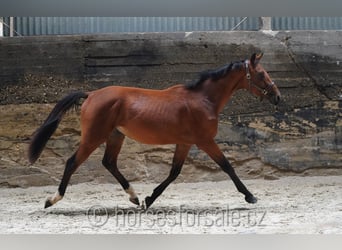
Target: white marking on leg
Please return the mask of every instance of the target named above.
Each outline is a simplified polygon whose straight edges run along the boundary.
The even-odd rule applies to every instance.
[[[128,189],[125,190],[126,193],[129,194],[131,199],[133,199],[137,198],[137,196],[132,186],[130,185]]]
[[[56,203],[62,199],[64,197],[60,195],[58,191],[57,191],[52,198],[49,199],[49,201],[50,201],[52,205]]]

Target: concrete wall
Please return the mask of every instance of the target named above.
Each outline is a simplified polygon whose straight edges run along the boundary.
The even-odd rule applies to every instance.
[[[263,65],[281,90],[282,102],[277,109],[265,102],[260,102],[245,91],[238,92],[227,105],[221,116],[220,129],[217,140],[227,156],[240,174],[245,177],[267,177],[274,178],[285,173],[295,172],[323,174],[341,174],[342,130],[341,105],[342,95],[342,44],[342,31],[300,31],[295,32],[214,32],[117,34],[103,35],[0,38],[0,125],[0,172],[0,184],[13,186],[28,183],[39,185],[58,182],[66,159],[71,155],[78,141],[79,127],[77,114],[68,115],[39,161],[29,168],[24,156],[29,137],[45,118],[52,106],[60,97],[74,89],[90,90],[113,84],[160,89],[174,84],[194,81],[200,71],[221,66],[232,61],[248,58],[254,52],[264,51]],[[167,175],[172,156],[173,147],[159,147],[153,149],[128,140],[120,161],[124,172],[133,180],[160,181]],[[228,178],[202,153],[193,148],[179,181],[219,180]],[[97,169],[103,153],[101,147],[85,165],[89,167],[80,171],[73,181],[99,180],[108,181],[113,179],[103,170]]]

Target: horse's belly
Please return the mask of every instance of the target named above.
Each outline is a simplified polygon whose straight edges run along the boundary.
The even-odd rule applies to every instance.
[[[137,127],[133,126],[120,126],[116,128],[123,134],[132,139],[145,144],[152,144],[156,145],[169,144],[194,144],[196,141],[193,131],[187,131],[177,126],[153,127],[147,127],[141,126]]]
[[[178,143],[178,138],[173,137],[165,131],[159,131],[155,130],[152,128],[137,128],[121,127],[122,126],[116,128],[121,132],[121,133],[130,138],[142,143],[147,144],[174,144]]]

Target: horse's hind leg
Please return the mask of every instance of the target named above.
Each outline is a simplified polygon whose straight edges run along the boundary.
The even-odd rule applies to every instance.
[[[201,144],[197,145],[197,146],[208,154],[222,169],[222,170],[228,174],[234,183],[239,192],[243,193],[245,196],[245,200],[249,203],[255,203],[258,201],[257,200],[244,185],[236,174],[233,168],[230,164],[229,162],[221,151],[216,143],[215,143],[213,139],[212,141],[205,144]]]
[[[117,166],[117,161],[118,155],[121,149],[125,136],[117,130],[115,130],[107,140],[106,143],[106,148],[104,156],[102,162],[105,167],[118,181],[121,185],[122,187],[130,196],[129,200],[133,203],[137,205],[140,205],[139,200],[132,187],[124,176],[122,175]]]
[[[68,184],[72,175],[77,169],[89,156],[95,149],[98,145],[90,147],[85,145],[80,144],[79,148],[78,149],[67,161],[63,176],[60,184],[58,190],[53,197],[47,199],[45,203],[45,208],[47,208],[53,205],[63,198],[64,195]]]
[[[148,196],[145,198],[146,208],[150,207],[159,195],[160,196],[170,183],[175,180],[181,171],[181,169],[190,149],[191,145],[177,145],[172,164],[172,167],[168,177],[158,186],[155,188],[151,196]]]

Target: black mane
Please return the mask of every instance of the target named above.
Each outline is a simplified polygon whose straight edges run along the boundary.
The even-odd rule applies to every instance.
[[[243,61],[237,61],[229,64],[227,64],[217,69],[211,70],[207,70],[200,73],[199,78],[198,80],[185,84],[186,89],[195,89],[199,86],[203,84],[202,83],[209,79],[216,81],[224,77],[232,70],[239,68],[243,65]]]

